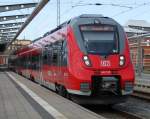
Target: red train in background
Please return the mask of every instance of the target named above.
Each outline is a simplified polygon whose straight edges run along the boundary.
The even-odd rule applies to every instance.
[[[131,62],[128,43],[128,40],[122,26],[117,23],[117,22],[110,18],[101,16],[101,15],[88,14],[76,17],[62,24],[55,29],[47,33],[42,37],[37,39],[30,45],[25,48],[21,49],[16,52],[17,58],[11,62],[15,65],[15,71],[57,92],[61,95],[65,97],[70,97],[74,100],[82,104],[98,104],[110,104],[119,103],[125,101],[128,96],[133,92],[134,80],[135,79],[133,66]]]

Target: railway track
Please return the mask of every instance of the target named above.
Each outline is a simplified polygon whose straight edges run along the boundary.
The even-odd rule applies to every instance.
[[[139,115],[137,115],[133,113],[120,109],[120,107],[114,107],[116,106],[112,107],[113,110],[122,116],[124,117],[122,118],[129,119],[143,119],[143,117]]]
[[[117,107],[112,107],[101,105],[86,105],[88,106],[83,106],[86,108],[100,115],[101,115],[106,118],[111,119],[144,119],[141,117],[136,115],[122,110]]]
[[[150,101],[150,93],[148,93],[137,91],[133,91],[135,92],[131,95],[134,97],[135,97],[149,101]]]
[[[105,117],[105,118],[112,119],[150,119],[150,105],[149,101],[144,100],[140,98],[140,99],[136,97],[133,97],[131,96],[126,103],[118,104],[111,107],[107,106],[97,105],[89,105],[83,106],[86,108],[96,113]]]
[[[95,107],[91,106],[92,107],[88,106],[85,108],[87,108],[94,112],[103,116],[109,119],[150,119],[150,95],[149,90],[150,86],[149,83],[143,84],[143,80],[142,83],[138,83],[138,85],[136,85],[136,89],[139,89],[137,90],[135,90],[133,94],[132,94],[127,102],[122,104],[117,105],[110,107],[98,105],[94,106]],[[139,88],[141,89],[140,91]]]

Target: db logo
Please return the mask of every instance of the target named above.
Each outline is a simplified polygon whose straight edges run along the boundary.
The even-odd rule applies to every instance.
[[[106,60],[102,60],[101,62],[101,66],[107,66],[107,67],[111,66],[110,61]]]

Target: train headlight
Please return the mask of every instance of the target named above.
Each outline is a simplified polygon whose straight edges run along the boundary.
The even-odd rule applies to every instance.
[[[83,56],[83,58],[85,65],[90,67],[91,65],[90,58],[89,60],[88,56]]]
[[[122,66],[125,64],[125,57],[124,56],[120,56],[119,60],[120,58],[119,65]]]
[[[85,61],[88,60],[88,56],[84,56],[83,58]]]

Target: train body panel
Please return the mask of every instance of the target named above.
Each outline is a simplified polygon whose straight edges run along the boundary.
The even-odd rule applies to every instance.
[[[75,97],[86,101],[86,97],[90,97],[90,100],[93,99],[93,101],[97,98],[98,100],[104,100],[101,102],[105,102],[105,99],[101,96],[107,95],[106,100],[112,97],[112,101],[116,98],[119,104],[119,98],[121,103],[123,97],[128,95],[132,93],[133,89],[134,81],[134,72],[130,57],[128,42],[128,40],[122,27],[118,23],[113,20],[109,18],[95,15],[82,15],[76,18],[75,18],[68,22],[67,22],[33,43],[25,50],[21,50],[17,52],[18,59],[24,59],[23,64],[26,64],[27,66],[19,64],[16,70],[21,74],[23,74],[32,79],[52,89],[61,93],[68,93]],[[97,97],[102,97],[98,98]]]

